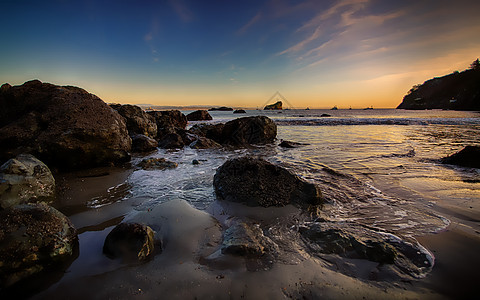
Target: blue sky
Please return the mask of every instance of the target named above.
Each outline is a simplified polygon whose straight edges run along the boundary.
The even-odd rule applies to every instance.
[[[109,102],[148,103],[159,105],[225,105],[243,107],[259,107],[278,90],[295,106],[326,107],[395,107],[412,85],[422,82],[432,77],[467,68],[470,62],[480,56],[480,19],[478,15],[480,1],[447,1],[311,0],[203,1],[199,0],[141,1],[1,1],[0,33],[3,41],[0,50],[0,83],[20,84],[35,78],[56,84],[80,86]]]

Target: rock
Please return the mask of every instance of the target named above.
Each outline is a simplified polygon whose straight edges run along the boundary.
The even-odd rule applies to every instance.
[[[146,158],[148,159],[144,159],[140,162],[139,166],[146,170],[155,169],[161,169],[159,170],[168,169],[172,169],[177,167],[178,165],[177,163],[169,161],[163,158]]]
[[[220,144],[223,139],[223,131],[225,124],[196,124],[190,128],[190,132],[196,134],[196,135],[205,137],[213,140]]]
[[[192,164],[195,165],[199,165],[200,163],[198,160],[194,159],[193,161],[192,159]]]
[[[283,105],[282,101],[277,101],[276,103],[265,106],[264,110],[282,110],[282,103]]]
[[[265,236],[261,228],[257,225],[239,221],[235,221],[225,232],[223,242],[221,248],[221,252],[224,254],[229,254],[238,256],[253,257],[259,257],[263,255],[267,252],[275,252],[276,246],[271,239]]]
[[[20,154],[15,158],[9,160],[0,167],[0,207],[4,209],[10,207],[20,204],[38,202],[42,201],[47,202],[52,202],[55,192],[55,179],[47,166],[30,154]]]
[[[9,286],[19,281],[43,270],[49,268],[70,258],[74,255],[74,251],[78,244],[77,234],[75,229],[69,219],[55,209],[45,204],[38,203],[18,205],[0,212],[0,245],[0,285],[4,287]]]
[[[331,115],[329,114],[325,114],[325,113],[320,116],[321,117],[331,117]]]
[[[460,166],[476,168],[480,168],[480,146],[467,146],[458,152],[451,155],[442,159],[442,163],[447,164],[459,165]]]
[[[239,109],[232,112],[235,114],[245,114],[246,112],[246,111],[242,109]]]
[[[297,143],[299,142],[285,141],[286,140],[282,141],[279,145],[280,147],[287,148],[297,148],[301,146],[305,145],[307,144]]]
[[[187,119],[185,115],[178,110],[169,110],[167,111],[149,111],[148,114],[152,116],[155,120],[157,125],[157,130],[160,132],[168,128],[178,128],[185,129],[187,124]]]
[[[157,135],[157,125],[154,118],[150,115],[145,112],[138,106],[127,104],[123,105],[119,104],[111,104],[110,106],[117,111],[120,115],[124,117],[126,121],[127,128],[131,137],[136,134],[141,134],[150,137],[155,138]]]
[[[217,197],[221,200],[244,203],[249,206],[261,206],[265,207],[274,206],[283,206],[291,204],[307,208],[311,206],[316,206],[321,205],[323,201],[320,192],[316,186],[303,180],[286,169],[272,164],[261,159],[250,157],[243,157],[229,160],[216,170],[213,183]]]
[[[21,85],[2,89],[0,93],[0,159],[5,161],[22,153],[29,153],[34,155],[50,167],[55,167],[63,170],[87,168],[91,167],[109,165],[113,163],[124,162],[130,160],[131,141],[123,118],[99,98],[77,87],[67,86],[58,86],[34,80]]]
[[[166,134],[159,140],[158,145],[160,148],[169,149],[179,149],[184,148],[185,144],[180,134],[179,134],[175,132],[171,132],[171,133]]]
[[[213,140],[210,139],[205,137],[199,137],[189,145],[190,148],[195,149],[204,149],[221,148],[222,146],[218,143]]]
[[[126,262],[130,262],[143,261],[149,258],[149,256],[154,252],[154,232],[150,227],[143,224],[135,223],[121,223],[114,228],[107,236],[104,243],[103,250],[104,254],[111,258],[119,258]]]
[[[225,106],[221,107],[215,108],[211,108],[207,111],[233,111],[233,108],[228,107],[224,107]]]
[[[366,259],[383,264],[395,264],[398,268],[412,276],[417,277],[421,277],[431,270],[434,264],[434,258],[432,254],[414,240],[411,242],[405,241],[394,235],[388,233],[376,231],[356,224],[339,223],[321,222],[323,223],[314,222],[300,227],[299,232],[303,237],[307,245],[314,253],[337,254],[344,257],[358,259]]]
[[[154,139],[149,137],[142,134],[136,134],[131,137],[132,139],[132,151],[135,152],[148,152],[153,151],[157,148],[158,144],[158,142]]]
[[[227,122],[224,126],[222,132],[221,140],[216,142],[227,145],[236,146],[245,146],[255,144],[263,144],[272,143],[276,137],[277,131],[277,126],[272,120],[264,116],[256,116],[254,117],[246,117],[240,118]]]
[[[187,115],[187,120],[190,121],[200,121],[211,120],[213,119],[209,113],[205,110],[199,110],[192,112]]]

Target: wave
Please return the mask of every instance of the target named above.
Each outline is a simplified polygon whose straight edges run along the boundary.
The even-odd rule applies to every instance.
[[[480,125],[480,118],[402,118],[311,118],[309,119],[303,118],[297,119],[276,119],[275,121],[278,125],[289,126],[327,126],[350,125]]]

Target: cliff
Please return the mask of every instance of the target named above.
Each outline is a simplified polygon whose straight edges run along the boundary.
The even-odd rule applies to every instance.
[[[282,101],[280,101],[276,102],[276,103],[265,106],[264,110],[282,110]]]
[[[396,109],[439,109],[462,110],[480,110],[480,68],[472,68],[461,72],[457,72],[441,77],[437,77],[424,82],[423,84],[414,86],[404,97],[402,102]]]

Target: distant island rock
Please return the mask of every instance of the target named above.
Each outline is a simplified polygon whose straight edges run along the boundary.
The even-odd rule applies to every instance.
[[[415,85],[404,97],[402,102],[396,109],[438,109],[461,110],[480,110],[480,63],[478,59],[471,64],[470,69],[460,72],[455,72],[442,77],[437,77],[429,80],[420,85]]]
[[[186,116],[188,121],[205,121],[212,120],[212,118],[208,111],[204,110],[198,110],[190,113]]]
[[[265,106],[264,110],[282,110],[282,101],[277,101],[276,103]]]
[[[246,112],[246,111],[242,109],[238,109],[233,112],[235,114],[245,114]]]
[[[207,111],[233,111],[233,108],[228,107],[224,107],[225,106],[221,107],[215,108],[211,108]]]

